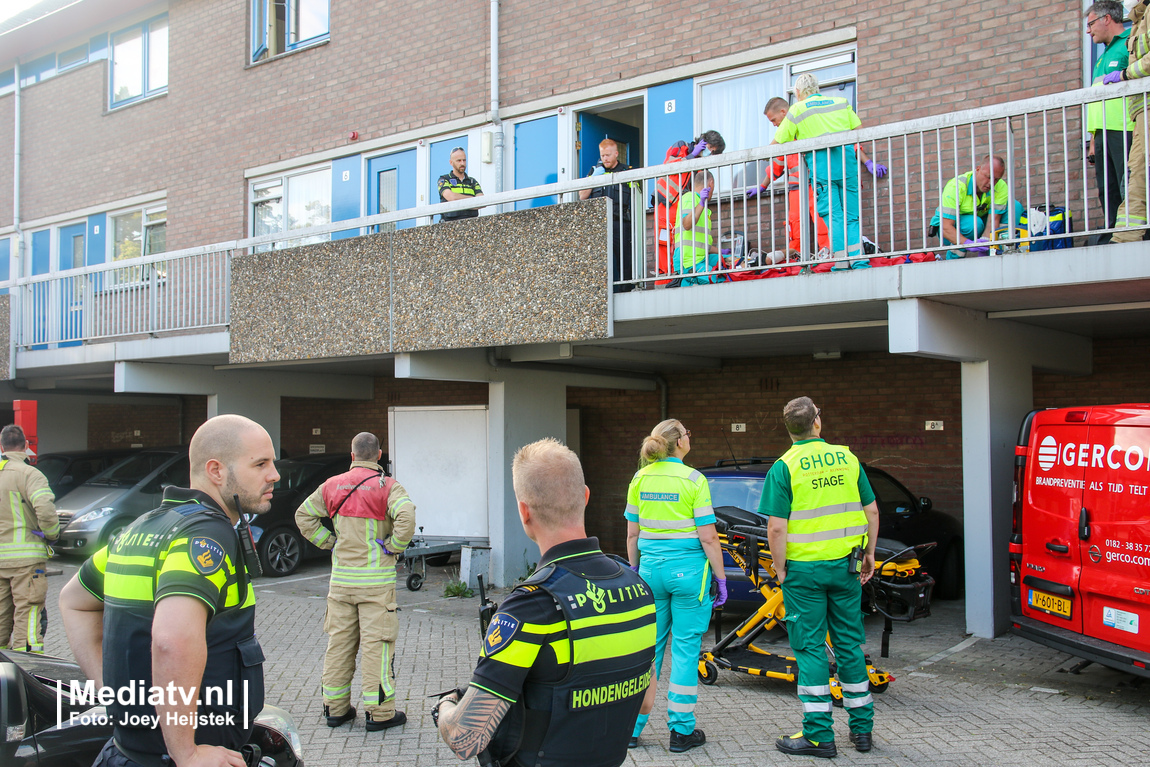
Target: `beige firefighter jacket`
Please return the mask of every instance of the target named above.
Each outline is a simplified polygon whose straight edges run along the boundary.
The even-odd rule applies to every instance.
[[[393,482],[385,498],[382,490],[387,477],[371,478],[352,493],[334,520],[334,535],[322,525],[321,518],[330,517],[336,501],[347,492],[337,492],[340,481],[347,482],[347,473],[328,480],[309,496],[295,513],[296,523],[304,537],[320,548],[333,550],[330,589],[331,593],[377,594],[394,587],[397,556],[409,545],[416,526],[415,507],[406,490],[397,482]],[[376,511],[375,518],[354,515],[354,506],[367,504]],[[359,467],[382,471],[375,462],[355,461],[351,463],[352,474]],[[333,507],[327,508],[326,497]]]
[[[26,452],[9,450],[0,461],[0,548],[0,567],[17,567],[43,562],[51,555],[46,541],[53,541],[59,536],[60,526],[54,503],[55,498],[44,475],[36,468],[26,463]]]

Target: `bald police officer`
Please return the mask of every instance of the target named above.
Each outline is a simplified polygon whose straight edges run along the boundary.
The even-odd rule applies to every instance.
[[[267,513],[278,474],[274,465],[275,453],[269,434],[255,422],[238,415],[221,415],[208,420],[196,431],[189,445],[191,488],[167,487],[160,507],[138,518],[110,543],[87,560],[60,593],[60,612],[74,656],[88,678],[117,692],[117,700],[107,708],[115,722],[114,733],[95,762],[95,767],[153,767],[174,763],[180,767],[246,767],[238,750],[250,737],[253,721],[236,712],[259,713],[263,706],[263,653],[255,635],[255,596],[249,580],[259,567],[243,513]],[[166,690],[161,703],[123,704],[120,692],[126,689]]]
[[[585,536],[584,511],[589,494],[576,454],[551,438],[520,448],[513,461],[513,482],[522,528],[542,551],[538,570],[507,597],[493,618],[483,641],[481,658],[465,694],[447,694],[432,712],[442,738],[461,759],[480,756],[480,763],[527,767],[616,767],[625,760],[629,738],[650,680],[655,640],[655,605],[649,589],[635,572],[602,554],[597,539]]]
[[[802,731],[776,740],[777,749],[788,754],[830,758],[837,755],[832,726],[832,702],[829,665],[823,644],[829,630],[848,716],[851,741],[860,753],[871,750],[873,706],[864,651],[865,636],[861,607],[861,585],[872,577],[879,520],[875,496],[857,458],[845,446],[829,445],[821,439],[821,412],[807,396],[791,400],[784,409],[783,418],[793,446],[772,465],[765,481],[759,511],[769,516],[768,535],[774,568],[783,590],[788,636],[798,664],[798,692],[804,711]],[[856,573],[850,565],[861,558],[861,570]]]

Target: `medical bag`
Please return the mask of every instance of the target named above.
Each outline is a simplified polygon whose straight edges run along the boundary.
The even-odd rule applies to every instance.
[[[1033,228],[1028,227],[1026,216],[1019,222],[1019,226],[1029,229],[1031,236],[1038,237],[1048,235],[1069,234],[1073,232],[1073,224],[1072,213],[1064,207],[1058,206],[1051,206],[1048,210],[1046,205],[1039,205],[1034,207],[1047,217],[1046,226],[1042,231],[1035,232]],[[1032,252],[1068,248],[1072,247],[1072,238],[1067,237],[1032,241],[1028,249]]]

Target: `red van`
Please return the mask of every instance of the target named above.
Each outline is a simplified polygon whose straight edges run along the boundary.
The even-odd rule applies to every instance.
[[[1013,631],[1039,643],[1126,672],[1150,678],[1150,417],[1150,403],[1033,411],[1023,422],[1016,448],[1012,536],[1009,543]]]

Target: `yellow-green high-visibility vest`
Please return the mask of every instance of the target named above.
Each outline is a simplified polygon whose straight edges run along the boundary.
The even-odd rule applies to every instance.
[[[699,472],[676,460],[661,460],[643,467],[634,477],[629,490],[627,511],[637,515],[640,539],[671,539],[698,538],[696,519],[704,519],[703,524],[714,523],[709,487],[706,478]]]
[[[1104,129],[1111,131],[1131,131],[1135,127],[1127,112],[1127,106],[1124,99],[1112,99],[1105,101],[1092,102],[1087,105],[1087,131],[1091,133]],[[1109,43],[1094,67],[1092,85],[1101,87],[1104,76],[1112,72],[1120,72],[1127,68],[1129,60],[1127,48],[1128,31],[1124,30]],[[1101,153],[1101,148],[1096,147],[1096,153]]]
[[[868,521],[862,505],[858,487],[860,463],[847,447],[816,441],[793,445],[781,458],[789,469],[793,500],[787,526],[787,560],[818,561],[839,559],[847,556],[853,548],[862,544],[868,529]]]
[[[705,208],[692,227],[685,229],[680,225],[676,234],[676,244],[680,251],[681,264],[684,269],[692,267],[705,260],[713,242],[711,232],[711,215],[710,208]],[[679,213],[684,215],[699,204],[700,198],[698,194],[692,192],[681,196]]]

